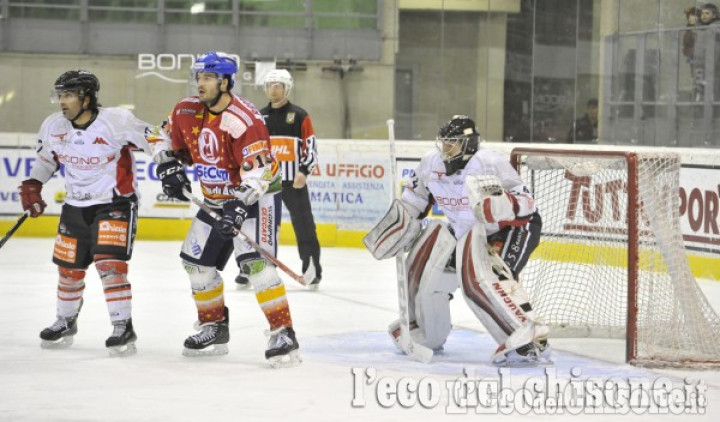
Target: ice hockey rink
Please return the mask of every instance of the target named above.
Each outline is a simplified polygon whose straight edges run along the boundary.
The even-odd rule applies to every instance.
[[[311,292],[284,276],[304,363],[296,368],[271,369],[264,359],[266,323],[252,291],[235,291],[233,279],[237,271],[232,264],[224,271],[226,299],[230,312],[230,354],[216,357],[188,358],[181,356],[183,340],[193,332],[196,314],[187,279],[178,257],[180,241],[138,241],[129,271],[133,289],[133,321],[138,336],[136,356],[110,358],[103,341],[112,332],[98,275],[91,267],[86,278],[85,304],[78,322],[79,332],[71,349],[41,350],[38,333],[55,319],[56,268],[51,262],[53,239],[12,238],[0,251],[2,273],[0,319],[0,421],[195,421],[199,420],[286,421],[450,420],[461,417],[480,418],[477,409],[491,413],[509,413],[504,420],[520,420],[543,412],[516,405],[484,408],[471,398],[464,401],[455,388],[467,378],[486,381],[485,386],[502,379],[503,386],[515,391],[549,378],[582,380],[593,378],[621,387],[632,379],[650,386],[669,385],[671,398],[688,392],[699,382],[708,389],[701,393],[699,415],[688,415],[682,405],[660,409],[674,419],[717,420],[720,415],[720,370],[650,370],[623,364],[623,342],[580,339],[554,339],[553,366],[505,369],[503,375],[487,361],[496,346],[467,308],[459,293],[451,303],[454,329],[443,350],[429,365],[415,362],[397,352],[385,329],[397,316],[394,260],[377,262],[363,249],[323,248],[324,277],[319,291]],[[613,410],[624,418],[658,418],[642,406],[629,408],[627,401]],[[547,411],[562,414],[554,418],[578,420],[602,417],[581,408]],[[717,310],[720,306],[720,282],[701,281],[701,286]],[[279,258],[299,271],[300,263],[294,246],[281,246]],[[679,401],[693,402],[692,393]]]

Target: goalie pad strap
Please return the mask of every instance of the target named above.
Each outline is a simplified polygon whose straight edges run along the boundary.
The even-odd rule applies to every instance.
[[[390,208],[386,214],[367,235],[363,238],[363,242],[367,248],[376,259],[381,260],[394,256],[411,245],[420,230],[420,221],[410,215],[400,200],[394,200]]]

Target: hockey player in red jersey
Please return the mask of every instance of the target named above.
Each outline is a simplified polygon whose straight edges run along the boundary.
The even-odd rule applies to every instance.
[[[320,262],[320,244],[318,239],[306,180],[318,163],[317,141],[310,116],[307,111],[295,104],[290,102],[288,98],[293,87],[293,78],[286,69],[274,69],[266,75],[264,84],[266,94],[270,102],[259,111],[263,114],[270,136],[271,147],[282,170],[282,200],[288,210],[297,242],[298,250],[302,263],[302,270],[305,274],[312,262],[316,275],[308,287],[313,290],[317,289],[322,278],[322,268]],[[235,280],[239,289],[249,288],[247,279],[241,274]]]
[[[59,103],[61,111],[53,114],[44,121],[40,130],[36,147],[37,159],[27,180],[20,185],[20,195],[23,208],[34,218],[44,213],[46,205],[41,194],[43,186],[63,164],[67,196],[61,212],[52,261],[58,265],[59,274],[56,321],[40,333],[43,348],[67,347],[72,344],[74,335],[78,332],[77,319],[83,303],[84,281],[87,267],[94,262],[102,283],[109,313],[114,329],[106,344],[112,355],[134,354],[136,337],[131,316],[131,286],[127,276],[136,230],[138,203],[135,163],[131,150],[140,149],[151,155],[150,140],[156,140],[157,131],[125,109],[101,107],[98,103],[99,80],[94,74],[83,70],[70,70],[57,77],[54,88],[54,99]]]
[[[231,93],[238,64],[231,56],[220,52],[210,52],[196,59],[194,70],[198,87],[198,95],[181,100],[172,111],[167,128],[171,139],[170,152],[156,154],[157,173],[168,196],[183,200],[189,199],[184,194],[191,189],[183,164],[192,164],[199,179],[206,204],[223,217],[217,221],[203,209],[199,210],[183,243],[180,256],[190,279],[193,296],[197,307],[200,332],[187,338],[184,344],[186,356],[227,353],[229,312],[224,302],[223,281],[218,271],[223,269],[233,251],[242,273],[253,285],[257,299],[270,327],[268,348],[265,355],[273,366],[299,363],[298,347],[284,285],[273,265],[264,258],[247,242],[234,235],[240,229],[265,250],[276,255],[281,207],[281,179],[278,166],[271,154],[268,131],[258,110],[248,101]]]
[[[400,200],[394,202],[389,212],[363,240],[376,258],[383,259],[408,250],[405,279],[409,296],[408,323],[412,341],[436,350],[442,347],[451,329],[449,301],[459,284],[467,304],[499,345],[491,359],[497,365],[533,364],[547,361],[550,353],[547,327],[535,319],[527,293],[518,281],[519,273],[538,244],[542,222],[532,195],[507,159],[494,151],[479,148],[479,135],[473,121],[467,116],[457,115],[439,129],[437,147],[423,157]],[[420,222],[434,202],[440,207],[447,218],[447,222],[430,218]],[[397,321],[390,325],[390,333],[400,348],[401,322]]]

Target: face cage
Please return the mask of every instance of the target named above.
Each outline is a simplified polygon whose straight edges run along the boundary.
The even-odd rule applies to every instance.
[[[467,144],[470,138],[464,137],[460,137],[448,138],[436,137],[436,146],[440,152],[443,160],[447,162],[455,159],[464,155],[467,148]],[[450,147],[447,150],[445,147],[446,145]]]

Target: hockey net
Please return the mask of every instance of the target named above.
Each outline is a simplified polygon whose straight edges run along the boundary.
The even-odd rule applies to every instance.
[[[531,302],[539,319],[551,326],[551,337],[599,337],[622,338],[626,339],[626,360],[633,364],[645,366],[720,366],[720,319],[700,289],[691,272],[685,252],[679,220],[679,186],[680,158],[678,154],[667,152],[587,151],[516,148],[512,154],[513,163],[535,196],[543,223],[541,243],[521,275],[521,280],[531,296]]]

